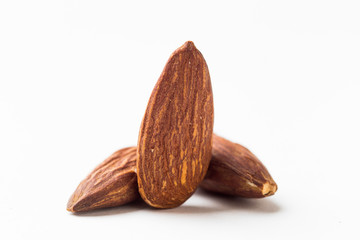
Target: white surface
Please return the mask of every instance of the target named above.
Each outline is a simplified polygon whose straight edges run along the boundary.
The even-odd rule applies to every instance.
[[[358,1],[223,1],[219,4],[211,1],[140,1],[86,1],[0,1],[0,239],[205,239],[277,239],[359,239],[359,209],[360,77],[360,6]],[[215,105],[215,133],[249,147],[265,164],[278,184],[279,189],[275,196],[260,200],[227,199],[198,192],[181,207],[169,210],[153,210],[140,202],[114,209],[77,216],[69,213],[65,209],[68,198],[82,179],[102,160],[119,148],[136,144],[141,119],[151,92],[170,54],[187,40],[192,40],[207,60],[212,79]]]

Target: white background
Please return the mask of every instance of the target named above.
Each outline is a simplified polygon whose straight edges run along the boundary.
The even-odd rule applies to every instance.
[[[359,229],[360,95],[360,5],[358,1],[179,1],[7,1],[0,1],[0,239],[244,239],[360,239]],[[149,96],[170,54],[187,40],[192,40],[207,60],[212,80],[215,105],[215,133],[246,146],[262,160],[278,183],[279,189],[275,196],[259,200],[231,199],[212,195],[199,191],[181,207],[169,210],[156,210],[148,207],[140,201],[127,206],[80,215],[74,215],[66,211],[66,202],[80,181],[99,163],[117,149],[136,144],[140,124]]]

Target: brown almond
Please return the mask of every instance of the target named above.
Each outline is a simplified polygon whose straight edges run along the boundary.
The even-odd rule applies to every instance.
[[[228,195],[238,196],[250,198],[260,198],[272,195],[277,191],[277,185],[266,168],[254,154],[250,152],[247,148],[218,136],[214,134],[213,139],[212,159],[205,180],[201,183],[200,187],[206,190]]]
[[[136,147],[130,147],[119,150],[113,154],[94,169],[79,185],[68,201],[67,210],[73,212],[80,212],[109,207],[119,206],[133,201],[139,197],[137,185],[137,179],[135,171],[136,163]]]
[[[143,200],[151,206],[158,208],[172,208],[181,205],[192,195],[206,174],[211,157],[211,152],[213,124],[213,98],[210,77],[207,65],[201,53],[196,48],[192,42],[188,41],[171,55],[150,97],[148,104],[140,129],[137,154],[137,171],[139,191]]]
[[[218,136],[213,133],[213,141],[212,156],[206,177],[200,185],[204,189],[223,194],[252,198],[259,198],[272,195],[276,192],[277,188],[276,184],[265,167],[254,154],[240,144],[236,144]],[[111,207],[119,206],[134,201],[139,197],[135,171],[136,165],[135,156],[136,158],[136,147],[131,147],[126,149],[122,149],[116,152],[107,159],[94,170],[79,186],[69,201],[68,206],[68,210],[73,212],[84,211],[101,208],[110,207],[108,204],[100,205],[97,203],[102,202],[101,198],[93,198],[89,192],[95,192],[94,180],[90,180],[90,176],[97,172],[108,173],[110,177],[107,181],[120,181],[122,186],[126,186],[126,192],[122,191],[122,194],[116,194],[111,197]],[[127,172],[126,168],[130,170],[129,178],[118,177],[122,174],[113,174],[114,171]],[[98,192],[100,197],[104,190],[109,184],[104,184]],[[89,208],[90,204],[97,208]],[[85,203],[85,207],[80,206]],[[119,188],[121,192],[122,187]],[[108,198],[104,196],[103,199]]]

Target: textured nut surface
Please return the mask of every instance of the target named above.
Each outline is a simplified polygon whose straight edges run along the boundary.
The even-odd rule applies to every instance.
[[[192,42],[187,42],[171,55],[152,93],[141,125],[138,142],[137,161],[137,171],[139,191],[141,196],[149,205],[159,208],[172,208],[180,205],[192,195],[206,174],[211,157],[211,147],[213,124],[213,98],[210,78],[207,65],[202,55],[196,48]]]
[[[240,145],[231,142],[214,134],[213,137],[213,154],[206,177],[199,186],[205,189],[211,191],[229,195],[253,198],[259,198],[272,195],[276,192],[277,188],[276,184],[262,163],[246,148]],[[89,192],[95,192],[94,175],[90,181],[92,174],[99,176],[107,175],[107,182],[118,181],[116,180],[121,179],[121,184],[119,188],[122,194],[115,194],[110,197],[112,207],[119,206],[135,200],[139,197],[135,171],[136,165],[135,157],[136,147],[132,147],[117,151],[95,169],[79,186],[69,201],[68,210],[73,212],[84,211],[101,208],[110,207],[108,204],[99,204],[110,196],[101,196],[102,193],[106,194],[106,191],[100,192],[96,200]],[[124,178],[119,178],[120,172],[126,173],[129,169],[129,179]],[[106,184],[97,189],[105,188],[111,184]],[[105,171],[100,171],[103,167]],[[118,174],[113,174],[118,171]],[[89,207],[90,205],[95,207]]]
[[[205,179],[200,185],[203,189],[224,194],[252,198],[260,198],[272,195],[277,191],[277,185],[266,168],[255,155],[250,152],[247,148],[218,136],[214,134],[213,139],[212,159]]]
[[[136,147],[130,147],[119,150],[113,154],[94,169],[79,185],[68,201],[67,210],[73,212],[79,212],[102,208],[118,206],[131,202],[138,198],[139,196],[137,188],[137,182],[135,170],[136,164]]]

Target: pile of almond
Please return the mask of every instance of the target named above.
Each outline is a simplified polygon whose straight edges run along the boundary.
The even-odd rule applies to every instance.
[[[67,210],[73,212],[80,212],[103,208],[119,206],[134,201],[140,197],[149,205],[156,208],[173,208],[181,205],[193,194],[198,187],[210,191],[228,195],[250,198],[260,198],[272,195],[276,192],[277,186],[264,165],[247,149],[240,145],[213,134],[214,113],[212,87],[208,68],[204,58],[192,42],[188,41],[171,55],[150,97],[140,128],[137,147],[130,147],[118,150],[93,170],[79,185],[68,202]]]

